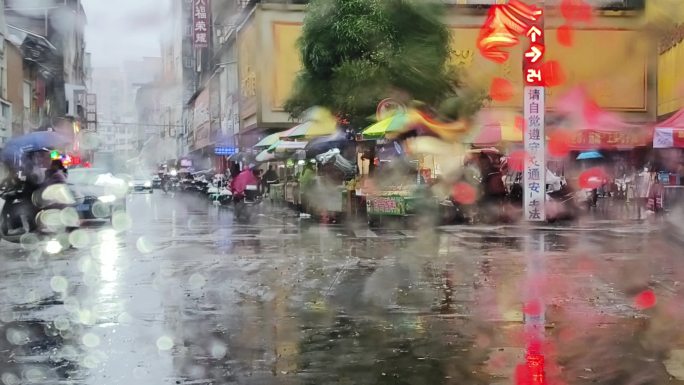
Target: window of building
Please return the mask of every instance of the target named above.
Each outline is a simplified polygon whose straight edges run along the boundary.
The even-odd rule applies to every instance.
[[[30,82],[24,81],[23,86],[23,103],[24,109],[29,109],[31,108],[32,96],[32,87]]]

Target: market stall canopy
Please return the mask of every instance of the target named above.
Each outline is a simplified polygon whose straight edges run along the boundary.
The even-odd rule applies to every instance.
[[[341,149],[349,145],[351,142],[347,137],[347,133],[343,131],[339,130],[332,134],[312,139],[305,148],[306,151],[309,156],[314,156],[325,152],[335,148]]]
[[[658,124],[654,127],[653,140],[653,148],[684,148],[684,109],[678,111],[670,118]]]
[[[261,163],[276,160],[276,157],[274,153],[268,151],[268,150],[264,150],[258,154],[255,159],[257,163],[258,162]]]
[[[410,118],[408,114],[401,112],[403,113],[398,113],[388,118],[381,120],[362,131],[363,138],[371,140],[384,138],[388,133],[399,132],[410,123]]]
[[[292,131],[280,137],[289,139],[302,138],[310,138],[334,134],[337,129],[337,121],[330,111],[321,107],[314,107],[305,113],[304,121],[305,122],[297,126],[293,127]]]
[[[628,130],[640,129],[642,126],[624,121],[618,114],[604,110],[593,100],[589,96],[585,89],[579,86],[572,89],[558,98],[555,104],[555,112],[564,116],[568,122],[569,128],[575,130],[587,130],[599,132],[624,132]]]
[[[410,109],[405,112],[399,112],[392,116],[376,123],[365,129],[362,133],[364,139],[369,139],[394,138],[401,137],[407,134],[414,133],[419,136],[424,135],[435,136],[447,141],[461,141],[463,137],[467,132],[469,127],[463,121],[443,122],[433,118],[426,113],[415,109]]]
[[[294,127],[287,130],[268,135],[252,147],[257,148],[267,148],[271,146],[280,140],[283,136],[287,135],[293,131],[297,127]]]
[[[297,142],[295,141],[288,141],[280,140],[275,143],[266,150],[269,152],[285,152],[290,151],[303,150],[306,146],[308,142],[304,141]]]
[[[523,142],[522,127],[523,122],[517,120],[515,114],[484,111],[478,115],[477,122],[474,129],[470,133],[469,137],[464,140],[465,143],[469,143],[478,146],[490,146],[502,143],[519,143]]]
[[[637,124],[624,121],[618,114],[601,109],[588,95],[582,87],[575,87],[557,99],[555,106],[555,112],[564,118],[560,128],[571,133],[569,147],[573,150],[593,150],[601,148],[628,148],[646,146],[650,138],[645,124]]]

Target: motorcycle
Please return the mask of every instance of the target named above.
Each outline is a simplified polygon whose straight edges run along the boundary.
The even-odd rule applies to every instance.
[[[75,207],[76,201],[66,184],[57,184],[45,187],[32,192],[27,190],[27,185],[20,181],[5,182],[0,189],[0,197],[4,202],[0,215],[0,238],[12,243],[20,243],[23,237],[29,234],[34,234],[44,236],[52,236],[72,231],[80,227],[80,219]]]
[[[235,206],[234,211],[235,216],[238,221],[250,222],[253,218],[256,210],[261,201],[262,198],[258,191],[258,186],[254,185],[247,185],[244,194],[233,197],[234,205]]]

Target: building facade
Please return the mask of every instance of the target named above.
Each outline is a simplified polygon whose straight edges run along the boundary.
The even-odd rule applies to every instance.
[[[654,122],[656,115],[656,100],[655,87],[657,62],[654,41],[640,31],[644,24],[643,2],[602,2],[597,0],[592,4],[600,8],[594,10],[594,19],[590,25],[575,27],[573,44],[569,46],[560,45],[556,38],[556,31],[563,21],[551,12],[546,19],[546,35],[553,37],[546,40],[546,60],[556,60],[562,64],[566,82],[548,90],[548,109],[553,112],[555,100],[566,91],[577,86],[585,87],[590,95],[602,108],[617,112],[627,121],[639,123]],[[251,138],[240,144],[249,145],[270,132],[291,126],[293,122],[283,108],[301,65],[296,39],[301,36],[305,7],[287,2],[258,2],[249,13],[237,30],[239,86],[240,136]],[[480,55],[477,46],[478,33],[485,20],[487,5],[497,2],[456,1],[448,9],[446,20],[452,35],[452,63],[462,68],[465,84],[487,90],[495,76],[511,81],[516,92],[513,98],[505,102],[491,102],[487,107],[522,111],[522,46],[511,49],[511,59],[502,65],[489,62]]]

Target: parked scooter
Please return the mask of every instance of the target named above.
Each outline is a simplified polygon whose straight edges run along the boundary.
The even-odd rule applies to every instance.
[[[0,215],[0,238],[13,243],[19,243],[23,237],[29,234],[35,234],[41,236],[51,236],[77,229],[80,225],[80,219],[75,208],[76,202],[71,191],[66,184],[56,184],[33,191],[27,191],[27,184],[19,180],[14,179],[5,181],[0,189],[0,197],[4,202]]]
[[[262,199],[260,194],[256,185],[247,185],[243,196],[234,196],[234,200],[235,209],[234,207],[235,218],[239,221],[250,222],[257,212]]]

